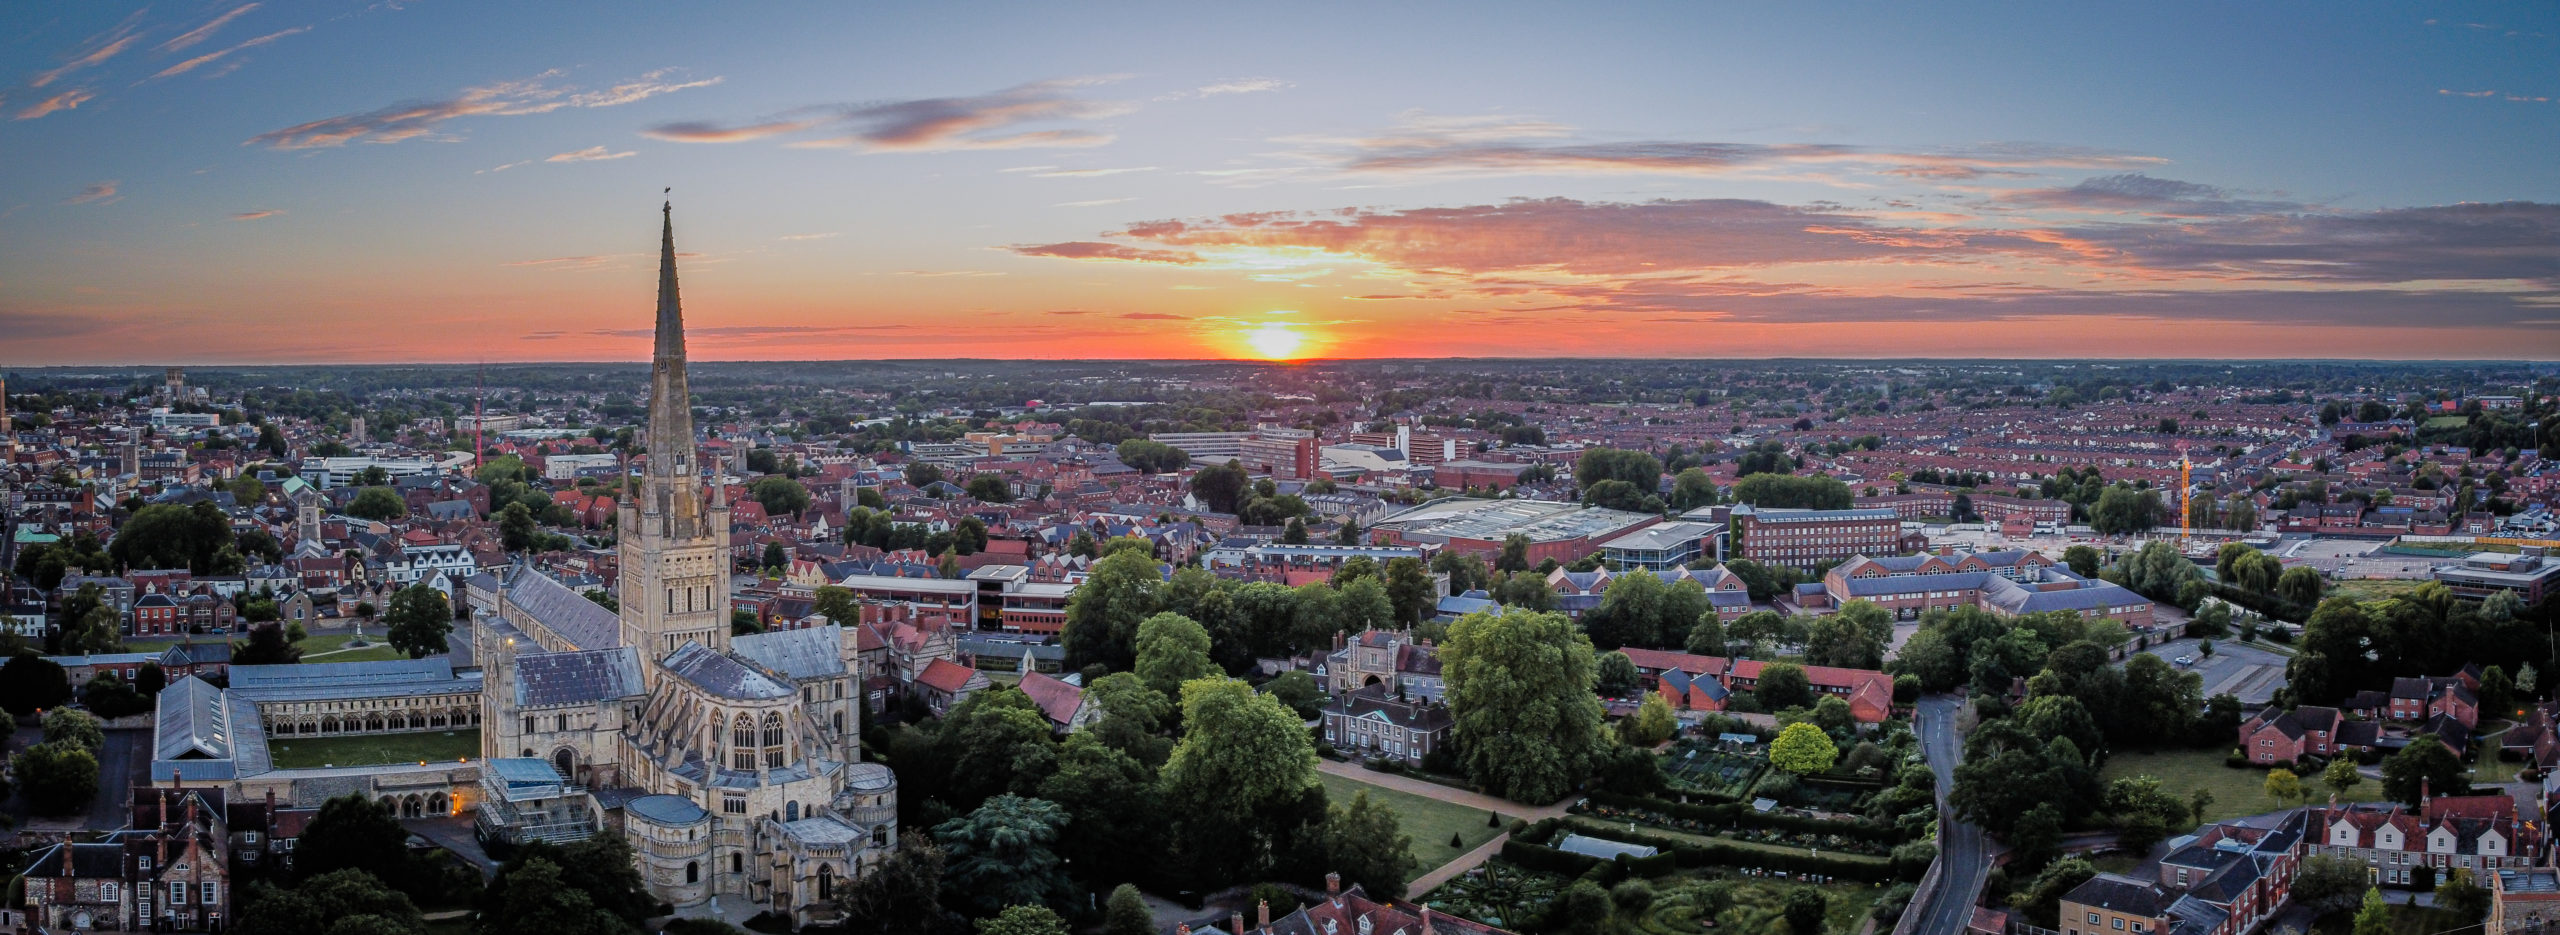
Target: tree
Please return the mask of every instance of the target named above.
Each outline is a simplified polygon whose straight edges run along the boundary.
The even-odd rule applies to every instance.
[[[2396,931],[2390,906],[2377,887],[2368,887],[2353,920],[2353,935],[2392,935]]]
[[[349,869],[322,874],[286,890],[261,881],[249,884],[235,929],[245,935],[425,935],[424,917],[407,896],[366,872]]]
[[[1481,559],[1471,554],[1444,550],[1433,556],[1429,568],[1432,573],[1448,576],[1448,593],[1459,594],[1477,590],[1490,590],[1493,585],[1492,573]]]
[[[1157,561],[1148,553],[1134,549],[1115,551],[1093,564],[1087,580],[1076,588],[1070,598],[1062,638],[1068,653],[1067,665],[1079,667],[1097,662],[1114,669],[1127,669],[1135,660],[1134,640],[1140,624],[1161,607],[1158,592],[1162,582]]]
[[[1701,615],[1690,629],[1684,648],[1692,654],[1719,656],[1726,655],[1730,648],[1730,641],[1720,614],[1711,607]]]
[[[139,507],[120,527],[106,551],[118,568],[187,568],[198,574],[213,572],[212,561],[223,548],[236,544],[228,518],[207,499],[190,505],[156,504]]]
[[[1800,935],[1821,935],[1825,930],[1825,920],[1828,910],[1828,899],[1819,889],[1811,886],[1799,886],[1788,891],[1783,906],[1783,915],[1788,924],[1790,932]]]
[[[1223,464],[1203,468],[1193,474],[1189,484],[1191,492],[1212,512],[1235,513],[1251,488],[1249,475],[1236,461],[1231,460]]]
[[[1773,663],[1763,666],[1756,690],[1763,705],[1772,710],[1809,706],[1813,700],[1810,683],[1801,667],[1786,663]]]
[[[1282,544],[1295,545],[1303,545],[1309,542],[1308,530],[1302,517],[1292,517],[1284,528],[1281,540]]]
[[[1799,775],[1817,773],[1830,769],[1838,756],[1837,746],[1821,728],[1810,723],[1800,722],[1788,725],[1771,745],[1770,760],[1773,765]]]
[[[1594,692],[1596,664],[1588,639],[1562,614],[1514,611],[1500,615],[1470,614],[1453,624],[1440,652],[1448,702],[1454,719],[1453,733],[1469,779],[1504,797],[1523,802],[1549,802],[1561,797],[1586,774],[1602,743],[1600,702]]]
[[[1157,935],[1152,914],[1139,891],[1134,885],[1123,883],[1114,888],[1105,902],[1102,935]]]
[[[997,794],[1033,795],[1055,769],[1057,749],[1046,718],[1035,703],[1017,687],[995,686],[975,693],[943,719],[934,740],[935,755],[950,768],[948,776],[942,778],[940,797],[955,809],[967,812]]]
[[[1131,439],[1118,444],[1115,454],[1120,460],[1131,467],[1149,474],[1169,473],[1191,462],[1190,456],[1179,448],[1146,439]]]
[[[1685,511],[1716,504],[1718,495],[1717,489],[1712,479],[1701,468],[1692,467],[1681,470],[1674,478],[1674,486],[1669,504],[1670,510]]]
[[[28,716],[40,709],[56,707],[70,700],[73,695],[66,671],[61,665],[31,653],[11,656],[5,664],[0,664],[0,709],[18,717]]]
[[[232,663],[236,665],[277,665],[298,663],[301,657],[301,649],[289,638],[283,626],[273,623],[251,625],[248,640],[235,644]]]
[[[1273,678],[1262,689],[1303,718],[1313,719],[1325,705],[1324,691],[1309,673],[1301,670],[1291,670]]]
[[[1322,835],[1326,865],[1341,874],[1345,883],[1358,885],[1375,898],[1401,898],[1416,864],[1411,852],[1412,841],[1404,832],[1395,811],[1373,800],[1366,791],[1360,791],[1348,805],[1334,805],[1329,808]]]
[[[2036,873],[2060,856],[2063,837],[2063,815],[2051,802],[2040,803],[2020,817],[2009,837],[2012,856],[2010,868],[2012,877]]]
[[[1242,682],[1221,677],[1188,681],[1180,689],[1185,732],[1160,773],[1169,814],[1181,815],[1181,851],[1193,870],[1208,879],[1227,880],[1266,874],[1292,846],[1304,802],[1323,796],[1316,775],[1316,756],[1307,731],[1294,712]]]
[[[2278,595],[2298,605],[2309,606],[2318,601],[2324,584],[2319,571],[2308,566],[2298,566],[2285,570],[2275,583],[2275,590]]]
[[[2277,768],[2269,771],[2262,786],[2264,792],[2280,806],[2289,801],[2303,798],[2305,793],[2297,774],[2288,769]]]
[[[2092,529],[2101,534],[2114,535],[2145,531],[2156,525],[2161,509],[2158,491],[2139,489],[2119,483],[2108,487],[2089,508]]]
[[[629,925],[596,905],[590,895],[564,881],[563,866],[548,858],[534,858],[503,870],[491,881],[478,926],[479,935],[629,935]],[[310,858],[297,851],[297,867]]]
[[[1039,796],[1066,809],[1072,831],[1056,846],[1060,856],[1082,870],[1081,877],[1098,884],[1141,879],[1152,867],[1126,859],[1126,855],[1160,852],[1164,844],[1162,800],[1152,765],[1109,744],[1095,729],[1072,733],[1057,755],[1058,768],[1039,785]]]
[[[90,603],[75,615],[65,612],[66,622],[60,637],[59,647],[65,654],[91,654],[120,652],[122,647],[121,635],[122,619],[113,607],[100,603]],[[89,591],[96,586],[84,585],[82,591]]]
[[[81,704],[100,717],[110,719],[122,718],[147,713],[153,710],[153,703],[113,671],[106,671],[98,674],[82,685],[79,693]]]
[[[1531,543],[1527,536],[1517,533],[1506,535],[1502,549],[1494,564],[1496,570],[1517,575],[1528,571],[1530,567],[1527,557],[1527,551]]]
[[[1068,813],[1054,802],[1006,794],[993,797],[965,816],[947,821],[933,828],[934,839],[947,855],[945,881],[965,898],[968,911],[980,915],[995,913],[1010,905],[1062,905],[1073,890],[1062,861],[1053,849],[1068,822]]]
[[[1168,695],[1178,693],[1185,682],[1222,674],[1209,655],[1211,641],[1207,631],[1197,623],[1179,614],[1167,612],[1152,615],[1139,626],[1135,641],[1136,654],[1135,673],[1153,688]]]
[[[2468,770],[2433,733],[2422,733],[2410,738],[2407,745],[2387,758],[2382,765],[2384,795],[2387,799],[2404,803],[2414,808],[2422,807],[2421,794],[2437,796],[2459,796],[2469,793]]]
[[[964,488],[971,498],[988,503],[1006,503],[1014,500],[1011,486],[1002,475],[994,473],[982,473],[972,476]]]
[[[859,877],[838,884],[837,903],[846,914],[845,929],[851,935],[902,935],[938,931],[948,915],[937,902],[945,857],[926,835],[912,832],[903,835],[899,845]]]
[[[1336,612],[1340,628],[1355,633],[1371,629],[1387,628],[1395,624],[1395,606],[1388,588],[1375,575],[1356,579],[1337,587]]]
[[[920,488],[944,481],[944,473],[938,465],[919,460],[907,462],[903,470],[903,477],[909,485]]]
[[[1677,730],[1677,721],[1667,701],[1657,693],[1647,693],[1635,713],[1619,722],[1620,738],[1630,745],[1649,748],[1669,739]]]
[[[1437,598],[1436,587],[1421,558],[1408,556],[1392,558],[1386,563],[1385,572],[1387,595],[1397,621],[1407,625],[1418,623],[1433,613]]]
[[[1854,495],[1844,482],[1827,476],[1798,477],[1781,473],[1765,473],[1744,476],[1734,485],[1732,497],[1733,502],[1750,504],[1757,508],[1847,509],[1853,505]]]
[[[361,518],[387,522],[405,517],[407,511],[405,502],[391,489],[381,486],[370,486],[362,489],[345,510],[347,514]]]
[[[9,761],[22,795],[33,812],[40,815],[55,816],[76,814],[86,809],[99,792],[99,766],[97,758],[89,748],[74,741],[39,743],[20,752]]]
[[[42,742],[67,744],[94,752],[103,747],[105,740],[101,720],[88,712],[64,707],[48,711],[42,721]]]
[[[1054,911],[1044,906],[1030,905],[1015,905],[1007,908],[994,917],[978,920],[975,924],[977,935],[1071,935],[1066,921]]]
[[[1854,599],[1843,604],[1837,612],[1817,618],[1809,625],[1805,653],[1806,661],[1815,665],[1862,669],[1875,669],[1881,666],[1893,626],[1890,614],[1870,601]]]
[[[2360,861],[2343,856],[2317,854],[2303,858],[2298,868],[2292,893],[2294,898],[2317,913],[2333,912],[2356,904],[2361,893],[2367,888],[2368,868]]]
[[[2096,875],[2095,867],[2083,857],[2066,857],[2051,862],[2023,888],[2009,896],[2011,904],[2020,907],[2032,922],[2042,927],[2052,928],[2058,924],[2058,903],[2062,896]]]
[[[2479,884],[2471,870],[2457,867],[2450,870],[2445,878],[2435,889],[2436,906],[2454,914],[2457,922],[2468,924],[2476,923],[2486,916],[2492,904],[2492,895],[2489,889]]]
[[[1596,935],[1603,930],[1613,912],[1608,891],[1590,879],[1578,879],[1558,895],[1547,916],[1548,930],[1575,935]]]
[[[1574,480],[1587,491],[1600,483],[1617,480],[1649,495],[1657,486],[1663,471],[1659,460],[1645,452],[1605,447],[1593,447],[1582,452],[1576,463]]]
[[[2184,828],[2191,809],[2156,777],[2145,775],[2120,777],[2109,784],[2105,799],[2105,809],[2117,816],[2121,831],[2120,840],[2129,851],[2145,852],[2171,831]]]
[[[2340,797],[2345,797],[2353,788],[2361,783],[2363,778],[2354,761],[2347,757],[2340,757],[2329,764],[2321,774],[2321,781]]]
[[[1625,481],[1611,479],[1588,485],[1583,492],[1583,503],[1594,507],[1635,512],[1661,513],[1664,506],[1662,499],[1645,488],[1641,488]]]
[[[295,845],[295,869],[305,879],[334,870],[359,870],[389,882],[402,879],[408,864],[405,843],[408,836],[386,806],[357,794],[349,794],[327,799]]]
[[[146,662],[137,669],[133,685],[136,691],[147,697],[154,697],[167,686],[167,673],[155,662]]]
[[[2068,546],[2063,553],[2064,563],[2076,574],[2084,578],[2094,578],[2098,575],[2102,557],[2098,550],[2088,544]]]
[[[452,629],[453,616],[444,593],[424,582],[396,591],[390,601],[387,615],[389,644],[414,659],[448,651],[448,636]]]
[[[1595,688],[1604,697],[1616,698],[1631,695],[1639,689],[1639,676],[1635,665],[1624,652],[1612,651],[1598,655],[1595,676]]]

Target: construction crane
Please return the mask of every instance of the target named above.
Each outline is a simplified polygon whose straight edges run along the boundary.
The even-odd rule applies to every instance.
[[[2192,502],[2195,495],[2192,483],[2192,462],[2188,453],[2188,444],[2183,442],[2179,446],[2181,457],[2179,509],[2180,526],[2179,549],[2182,554],[2188,550],[2191,528]]]

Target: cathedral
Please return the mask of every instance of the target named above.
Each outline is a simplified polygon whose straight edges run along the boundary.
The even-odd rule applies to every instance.
[[[721,484],[705,483],[693,433],[670,206],[665,212],[645,461],[635,488],[627,470],[619,506],[619,611],[610,611],[536,570],[519,568],[506,578],[494,613],[476,615],[472,643],[482,662],[483,761],[541,759],[571,785],[591,790],[600,809],[615,814],[654,895],[681,908],[747,904],[814,925],[835,921],[834,889],[884,860],[897,839],[894,774],[885,766],[859,759],[860,680],[854,631],[835,625],[734,637],[730,630],[728,535],[730,510]]]

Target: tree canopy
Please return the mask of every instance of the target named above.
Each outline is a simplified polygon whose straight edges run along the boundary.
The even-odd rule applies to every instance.
[[[1514,801],[1541,803],[1556,800],[1587,775],[1606,738],[1601,731],[1601,707],[1595,691],[1596,663],[1589,639],[1562,614],[1514,611],[1500,615],[1470,614],[1454,623],[1440,651],[1446,695],[1455,723],[1453,731],[1465,771],[1472,780]]]

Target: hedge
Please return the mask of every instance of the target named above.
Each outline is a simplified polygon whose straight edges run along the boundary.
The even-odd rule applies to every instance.
[[[1621,842],[1651,846],[1672,857],[1678,867],[1752,866],[1795,873],[1817,873],[1838,878],[1880,883],[1898,876],[1892,860],[1871,857],[1757,850],[1718,842],[1692,842],[1608,827],[1593,823],[1571,826],[1574,832]],[[1534,849],[1569,858],[1581,857],[1543,846],[1523,845],[1524,852]],[[1505,858],[1513,858],[1512,847],[1506,843]],[[1913,876],[1906,867],[1902,875],[1906,878]],[[1542,854],[1530,859],[1546,859]]]
[[[1755,811],[1738,804],[1718,804],[1704,805],[1671,801],[1658,798],[1594,791],[1585,797],[1595,805],[1654,811],[1671,817],[1725,826],[1752,827],[1791,832],[1837,835],[1884,845],[1899,844],[1909,837],[1899,827],[1862,820],[1823,819]]]

